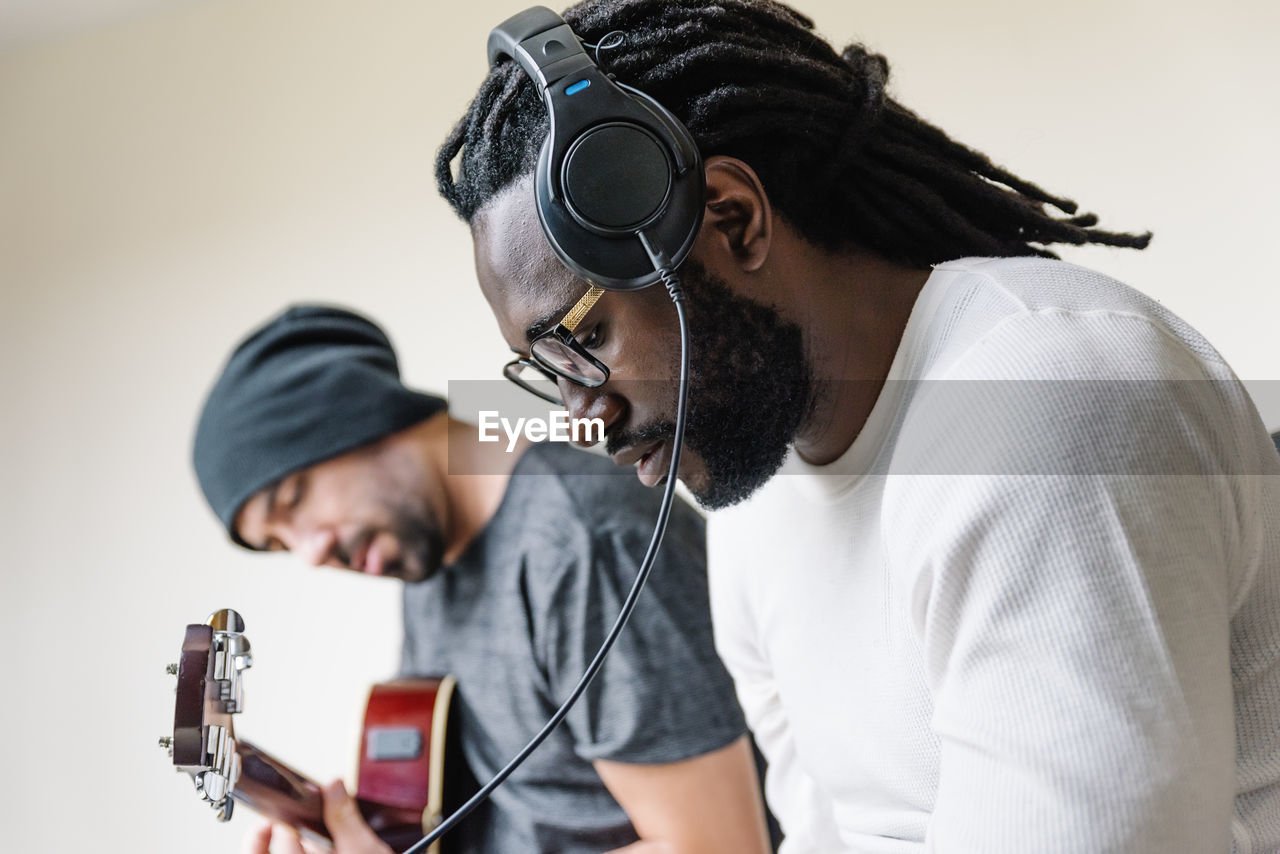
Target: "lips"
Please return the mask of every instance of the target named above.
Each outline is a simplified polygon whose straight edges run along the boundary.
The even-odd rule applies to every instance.
[[[670,460],[669,446],[665,441],[659,443],[652,449],[641,456],[636,469],[638,478],[647,487],[652,487],[658,484],[667,476]]]
[[[379,576],[383,574],[385,561],[385,556],[375,540],[365,551],[362,571],[366,574],[374,576]]]
[[[361,537],[356,546],[351,552],[348,568],[354,571],[373,576],[384,575],[387,556],[384,550],[385,542],[381,547],[378,543],[378,535],[374,532]]]
[[[636,445],[630,446],[612,455],[612,459],[616,465],[624,467],[634,465],[660,445],[661,441],[656,441],[643,445]]]
[[[368,560],[368,554],[374,538],[372,533],[361,535],[349,552],[349,559],[348,568],[357,572],[364,572],[366,564]]]

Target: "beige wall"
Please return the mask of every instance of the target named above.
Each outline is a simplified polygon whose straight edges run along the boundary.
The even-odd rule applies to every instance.
[[[227,604],[245,613],[257,654],[241,731],[317,776],[338,776],[352,771],[361,687],[394,671],[399,634],[396,587],[240,553],[224,540],[198,495],[188,464],[189,435],[199,400],[233,340],[291,299],[320,299],[353,304],[387,324],[412,383],[441,390],[449,379],[492,378],[506,351],[472,281],[467,233],[435,195],[430,165],[434,150],[483,74],[486,31],[524,2],[205,0],[0,54],[0,543],[6,560],[0,626],[8,666],[0,786],[7,851],[67,850],[72,829],[99,851],[235,851],[248,820],[217,827],[153,743],[169,726],[171,693],[162,667],[175,657],[183,624]],[[837,43],[857,37],[891,56],[897,97],[1006,165],[1102,214],[1111,227],[1156,231],[1148,253],[1089,251],[1067,254],[1144,289],[1200,328],[1258,391],[1280,375],[1275,333],[1280,295],[1270,263],[1277,230],[1280,66],[1272,47],[1280,19],[1271,0],[1216,4],[1091,0],[1050,6],[1001,0],[963,3],[796,0]],[[1269,424],[1280,425],[1280,398],[1260,401]]]

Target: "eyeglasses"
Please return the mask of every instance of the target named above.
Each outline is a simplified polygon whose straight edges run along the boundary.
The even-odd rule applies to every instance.
[[[558,385],[559,377],[588,388],[600,387],[609,379],[609,368],[589,353],[574,335],[576,328],[606,290],[593,284],[555,327],[537,336],[530,344],[530,357],[520,357],[503,366],[503,374],[508,380],[542,399],[559,406],[564,406]]]

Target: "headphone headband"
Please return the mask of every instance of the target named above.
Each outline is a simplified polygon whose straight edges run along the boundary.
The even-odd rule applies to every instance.
[[[515,15],[492,30],[488,40],[488,59],[491,67],[505,58],[514,59],[539,86],[539,92],[543,94],[548,86],[571,73],[595,67],[576,36],[559,15],[544,7],[533,7]]]

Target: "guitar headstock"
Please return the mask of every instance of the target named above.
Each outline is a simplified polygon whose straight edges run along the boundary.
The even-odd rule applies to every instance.
[[[179,662],[168,666],[168,671],[177,676],[173,736],[160,739],[161,746],[168,748],[176,768],[191,775],[200,794],[216,810],[219,820],[230,819],[233,801],[230,796],[240,778],[241,762],[236,746],[232,717],[243,709],[243,672],[252,665],[250,645],[244,634],[244,621],[235,610],[223,609],[212,614],[206,623],[187,625]]]

